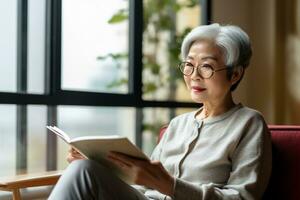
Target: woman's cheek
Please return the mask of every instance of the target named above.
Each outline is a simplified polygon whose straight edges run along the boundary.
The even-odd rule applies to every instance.
[[[184,76],[184,80],[187,88],[189,91],[191,88],[190,83],[190,79],[188,77]]]

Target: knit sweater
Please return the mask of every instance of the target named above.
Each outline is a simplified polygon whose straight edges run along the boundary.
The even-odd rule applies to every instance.
[[[196,114],[202,111],[201,107],[200,110],[180,115],[171,121],[164,135],[152,154],[152,160],[159,160],[170,174],[175,177],[174,193],[173,197],[169,197],[162,194],[155,190],[147,189],[145,195],[152,199],[194,200],[213,200],[217,199],[228,200],[254,200],[261,199],[263,193],[267,186],[271,170],[271,143],[269,131],[261,114],[254,110],[239,104],[225,113],[215,117],[211,117],[201,120],[196,120]]]

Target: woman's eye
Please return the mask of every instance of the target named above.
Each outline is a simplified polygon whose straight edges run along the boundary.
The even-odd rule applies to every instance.
[[[212,69],[214,68],[210,65],[208,64],[204,64],[200,67],[207,69],[208,68]]]
[[[185,65],[189,67],[193,67],[193,64],[187,62]]]

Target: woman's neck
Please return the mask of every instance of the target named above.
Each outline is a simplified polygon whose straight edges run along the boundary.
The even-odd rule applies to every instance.
[[[233,100],[232,96],[231,95],[228,97],[223,99],[223,101],[215,102],[203,102],[203,108],[201,112],[201,113],[198,114],[199,118],[202,119],[209,117],[212,117],[220,115],[226,112],[236,105]]]

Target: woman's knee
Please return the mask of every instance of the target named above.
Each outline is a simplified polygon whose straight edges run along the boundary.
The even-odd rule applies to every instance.
[[[85,171],[89,171],[89,172],[97,169],[98,168],[98,164],[94,161],[86,159],[81,159],[83,160],[76,160],[70,163],[67,169],[68,171],[77,172],[76,175],[78,172]]]

